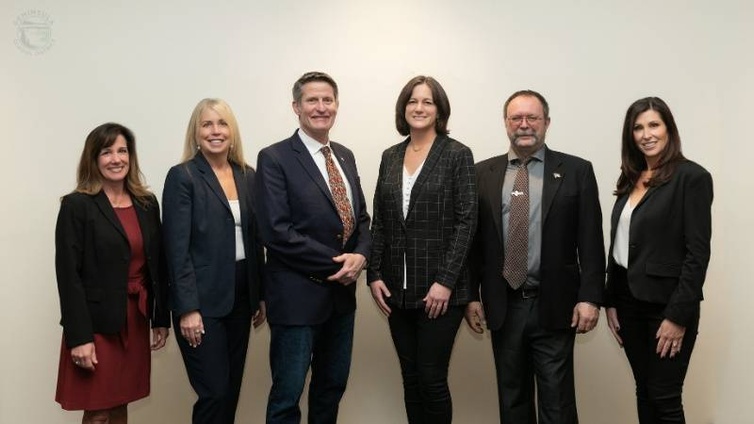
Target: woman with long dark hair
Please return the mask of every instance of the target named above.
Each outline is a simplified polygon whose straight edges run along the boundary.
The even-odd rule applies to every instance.
[[[615,338],[623,347],[634,374],[639,420],[641,424],[685,422],[682,400],[682,388],[697,335],[704,282],[710,254],[712,186],[712,177],[703,167],[683,157],[678,129],[668,105],[656,96],[636,100],[628,109],[623,126],[621,171],[615,193],[617,197],[611,220],[611,243],[608,267],[606,298],[608,325]]]

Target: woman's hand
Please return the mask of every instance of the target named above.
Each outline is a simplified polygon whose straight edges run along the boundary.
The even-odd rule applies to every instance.
[[[167,339],[169,335],[169,329],[165,327],[157,327],[152,329],[152,339],[151,350],[155,351],[160,349],[164,347],[166,343]]]
[[[197,310],[189,312],[182,315],[180,319],[180,329],[182,336],[186,339],[190,346],[195,348],[200,345],[204,331],[203,323],[201,313]]]
[[[258,327],[264,323],[266,319],[266,305],[264,301],[260,301],[259,308],[253,316],[252,319],[252,323],[254,328]]]
[[[95,346],[93,342],[90,342],[85,344],[74,347],[71,351],[71,356],[74,364],[80,367],[91,371],[95,371],[95,366],[98,362],[97,359]]]
[[[622,339],[619,334],[620,330],[620,324],[618,318],[617,309],[613,307],[607,307],[606,310],[607,319],[609,328],[614,337],[621,347],[623,347],[623,343]]]
[[[425,311],[430,319],[434,319],[443,314],[447,311],[449,298],[452,292],[451,289],[436,282],[433,283],[423,301],[425,302]]]
[[[375,280],[369,284],[370,289],[372,296],[377,304],[379,308],[385,316],[389,317],[391,313],[391,308],[387,304],[385,299],[391,297],[391,294],[383,280]]]
[[[667,319],[664,319],[661,324],[656,334],[656,337],[658,341],[656,351],[662,359],[669,355],[670,358],[672,358],[681,351],[683,338],[685,334],[685,327],[677,324]]]

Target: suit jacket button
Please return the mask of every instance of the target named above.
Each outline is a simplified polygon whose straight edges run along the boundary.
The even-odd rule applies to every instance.
[[[340,240],[341,238],[342,240],[343,236],[342,234],[338,234],[337,233],[336,238]]]

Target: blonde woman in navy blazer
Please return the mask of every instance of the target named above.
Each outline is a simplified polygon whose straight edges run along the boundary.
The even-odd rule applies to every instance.
[[[171,307],[179,345],[191,384],[198,396],[193,411],[193,423],[233,423],[242,379],[252,321],[256,327],[265,321],[264,303],[260,302],[262,249],[257,239],[252,191],[254,172],[244,161],[241,139],[235,117],[226,102],[218,99],[203,99],[194,109],[187,130],[182,163],[171,168],[166,178],[163,195],[165,240],[171,284]]]
[[[400,361],[404,387],[404,401],[409,423],[450,423],[452,419],[452,402],[447,379],[449,362],[456,334],[470,298],[469,277],[466,261],[477,222],[477,199],[475,167],[472,152],[468,147],[448,136],[447,125],[450,114],[450,105],[443,87],[432,77],[416,76],[403,87],[396,104],[396,124],[399,134],[410,137],[383,152],[375,195],[372,230],[373,244],[367,279],[372,295],[381,311],[387,316],[393,341]]]
[[[611,220],[611,239],[606,296],[608,324],[615,338],[624,348],[635,377],[639,420],[641,424],[685,422],[682,401],[682,387],[697,334],[703,285],[710,255],[712,179],[706,169],[682,156],[679,133],[674,118],[665,102],[655,96],[636,100],[628,109],[623,127],[621,172],[615,193],[617,197]]]
[[[92,130],[86,140],[78,168],[76,189],[62,199],[55,232],[55,262],[63,331],[56,399],[65,410],[84,410],[82,423],[106,422],[122,424],[127,422],[127,404],[147,396],[150,390],[150,351],[162,348],[166,343],[170,321],[167,300],[167,274],[164,267],[159,208],[155,196],[146,189],[137,159],[134,134],[127,128],[117,123],[105,123]],[[152,341],[150,345],[148,332],[152,325]]]

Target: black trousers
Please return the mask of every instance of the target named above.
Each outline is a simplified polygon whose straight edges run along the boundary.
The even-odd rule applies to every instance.
[[[616,306],[620,328],[619,334],[623,340],[625,352],[631,366],[636,384],[637,407],[640,424],[685,424],[685,417],[682,402],[682,390],[690,359],[698,333],[698,317],[691,326],[687,327],[681,346],[680,352],[672,358],[662,358],[656,353],[657,343],[656,334],[664,318],[663,313],[666,305],[646,302],[636,299],[631,295],[626,279],[625,269],[620,268],[617,273],[616,284],[617,299]]]
[[[445,314],[430,320],[423,309],[401,309],[394,306],[388,320],[392,338],[399,358],[403,380],[405,406],[409,424],[443,424],[452,422],[452,402],[447,379],[450,358],[456,335],[463,317],[464,306],[450,306]]]
[[[241,386],[251,329],[251,310],[246,275],[246,261],[239,261],[236,265],[236,288],[234,306],[231,312],[226,316],[217,318],[202,316],[205,332],[200,345],[193,349],[180,334],[176,337],[184,362],[191,385],[198,397],[193,407],[192,422],[196,424],[233,424]],[[173,316],[174,328],[180,329],[180,317]]]
[[[539,302],[537,297],[524,299],[520,290],[509,291],[506,318],[502,328],[491,332],[492,344],[497,376],[500,422],[507,424],[574,424],[578,423],[575,393],[573,363],[573,350],[575,339],[575,331],[571,329],[551,330],[542,328],[539,323]]]

